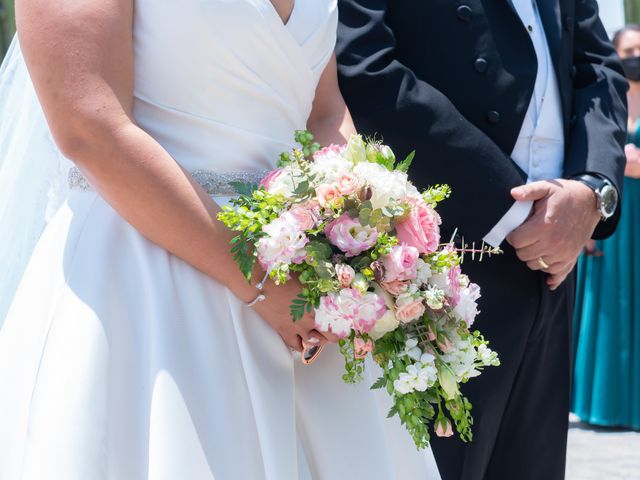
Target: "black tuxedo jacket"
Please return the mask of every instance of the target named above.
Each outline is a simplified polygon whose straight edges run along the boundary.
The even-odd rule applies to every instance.
[[[447,228],[459,227],[466,238],[481,240],[513,204],[509,189],[523,183],[526,177],[510,158],[532,96],[537,72],[537,60],[529,34],[509,0],[339,0],[340,20],[337,48],[341,88],[359,131],[369,135],[377,134],[401,156],[416,149],[416,158],[410,174],[418,186],[447,182],[453,188],[453,197],[440,206]],[[565,178],[585,172],[603,175],[621,189],[625,160],[623,148],[626,138],[626,83],[620,63],[599,19],[596,0],[537,0],[561,92],[566,150],[564,169]],[[595,238],[605,237],[613,233],[619,212],[597,228]]]

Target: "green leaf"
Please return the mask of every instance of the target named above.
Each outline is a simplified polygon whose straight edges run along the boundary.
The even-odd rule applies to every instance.
[[[295,195],[303,195],[307,193],[310,187],[310,186],[309,182],[305,180],[306,181],[303,181],[299,184],[298,185],[294,191]]]
[[[309,311],[309,309],[314,307],[314,305],[304,294],[300,294],[292,300],[290,307],[290,312],[292,319],[294,323],[300,320],[304,317],[306,311]]]
[[[363,226],[369,226],[372,210],[367,208],[362,208],[360,211],[358,216],[360,224]]]
[[[415,150],[414,150],[401,162],[397,165],[395,169],[399,171],[407,173],[409,169],[415,156]]]
[[[381,389],[385,387],[386,385],[386,379],[383,375],[382,377],[378,378],[375,382],[370,388],[372,390]]]
[[[398,414],[398,408],[396,404],[394,404],[389,411],[387,415],[387,418],[391,418],[397,414]]]
[[[250,196],[254,193],[253,192],[259,188],[257,184],[253,183],[247,183],[236,181],[232,182],[229,182],[229,185],[233,187],[234,189],[239,195]]]

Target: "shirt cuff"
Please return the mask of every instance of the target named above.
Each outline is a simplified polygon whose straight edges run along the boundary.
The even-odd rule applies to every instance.
[[[484,242],[495,248],[499,247],[507,236],[513,231],[525,222],[529,215],[533,206],[533,201],[525,201],[523,202],[517,201],[512,206],[501,219],[483,239]]]

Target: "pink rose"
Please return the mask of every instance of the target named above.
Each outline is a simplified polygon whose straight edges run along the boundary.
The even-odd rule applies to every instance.
[[[313,154],[314,161],[321,161],[325,156],[333,158],[337,156],[341,156],[346,148],[346,145],[337,145],[333,144],[319,150]]]
[[[410,213],[406,220],[396,226],[396,233],[398,238],[401,243],[415,247],[422,254],[427,254],[435,252],[439,246],[440,238],[439,226],[442,220],[435,210],[428,205],[420,198],[409,197],[408,201],[411,208]]]
[[[367,354],[373,350],[373,343],[370,339],[364,340],[360,337],[354,337],[354,355],[356,359],[364,359],[367,355]]]
[[[276,169],[268,173],[260,182],[259,186],[264,188],[265,190],[269,191],[269,189],[274,180],[283,173],[283,169],[279,168],[281,169]]]
[[[337,247],[349,257],[353,257],[373,247],[376,243],[378,236],[378,231],[374,228],[367,226],[361,226],[359,219],[354,219],[345,213],[328,225],[325,232],[330,242]]]
[[[335,186],[328,184],[322,184],[316,188],[316,197],[320,205],[323,207],[329,206],[331,202],[340,197],[340,193]]]
[[[445,418],[443,419],[438,419],[436,422],[436,435],[439,437],[452,437],[453,433],[451,421]]]
[[[400,245],[392,248],[389,254],[385,255],[382,260],[385,268],[385,276],[384,281],[388,282],[412,280],[417,277],[417,262],[419,255],[418,249],[412,246]]]
[[[394,296],[398,296],[406,290],[408,286],[408,282],[397,280],[388,282],[384,281],[380,283],[381,287],[389,293]]]
[[[401,306],[396,309],[396,318],[402,323],[408,323],[421,317],[425,313],[426,309],[421,299],[413,302],[406,305]]]
[[[337,278],[343,288],[347,288],[351,286],[352,283],[355,278],[355,270],[351,266],[344,264],[338,264],[335,268]]]
[[[348,173],[344,173],[339,176],[337,180],[337,188],[339,192],[343,195],[350,195],[354,193],[359,189],[360,183],[358,179],[354,174]]]
[[[316,226],[316,218],[312,210],[309,209],[302,205],[296,205],[291,208],[290,213],[295,219],[298,223],[299,226],[302,231],[310,230]]]

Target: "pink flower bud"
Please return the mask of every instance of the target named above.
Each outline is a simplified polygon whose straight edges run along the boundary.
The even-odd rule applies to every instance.
[[[451,437],[453,434],[452,425],[449,419],[442,417],[444,418],[439,418],[436,422],[436,435],[439,437]]]
[[[373,347],[373,343],[370,338],[366,341],[359,337],[354,338],[354,355],[356,359],[364,359],[368,353],[372,351]]]
[[[340,264],[335,266],[336,274],[337,278],[343,288],[347,288],[351,286],[352,283],[355,278],[355,270],[351,266],[344,264]]]

